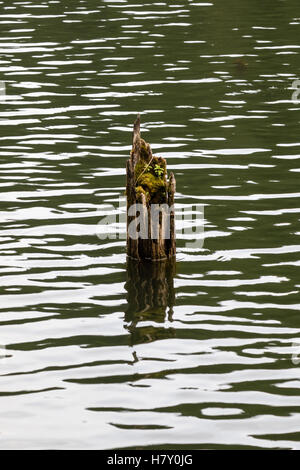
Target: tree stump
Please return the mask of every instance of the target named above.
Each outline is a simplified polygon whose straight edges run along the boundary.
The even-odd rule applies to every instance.
[[[127,207],[127,256],[139,260],[148,260],[157,261],[172,258],[176,253],[174,196],[176,188],[176,182],[173,172],[167,179],[167,167],[165,158],[153,156],[150,145],[143,140],[140,135],[140,115],[138,115],[133,127],[133,138],[131,154],[126,166],[127,181],[126,185]]]

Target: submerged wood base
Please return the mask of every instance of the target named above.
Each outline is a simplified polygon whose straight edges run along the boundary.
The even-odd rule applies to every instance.
[[[125,311],[125,316],[126,328],[130,333],[130,340],[131,344],[139,344],[176,336],[173,328],[165,328],[165,320],[172,322],[173,312],[173,307],[175,303],[175,298],[174,279],[176,267],[175,256],[169,260],[166,260],[154,263],[150,261],[146,261],[142,262],[128,258],[127,261],[127,279],[125,284],[127,303]],[[155,322],[152,325],[148,323]]]

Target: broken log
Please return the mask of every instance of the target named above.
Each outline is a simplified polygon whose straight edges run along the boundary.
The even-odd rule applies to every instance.
[[[176,253],[174,197],[176,188],[175,174],[170,173],[169,180],[167,174],[167,164],[164,158],[153,155],[150,145],[141,138],[140,131],[140,115],[138,115],[133,128],[132,150],[126,165],[127,180],[126,185],[127,207],[127,256],[139,260],[146,260],[157,261],[174,257]]]

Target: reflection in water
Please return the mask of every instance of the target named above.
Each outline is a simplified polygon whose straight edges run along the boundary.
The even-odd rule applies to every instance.
[[[175,301],[174,282],[173,283],[176,267],[176,259],[164,260],[157,262],[141,262],[128,258],[127,261],[127,280],[125,286],[127,293],[127,307],[125,313],[125,317],[126,327],[130,333],[131,337],[131,345],[144,343],[176,336],[174,328],[165,328],[164,325],[165,320],[172,321],[173,307]],[[138,327],[138,323],[143,323],[143,326]],[[149,325],[149,322],[154,322],[154,325]],[[163,325],[157,328],[157,324]]]

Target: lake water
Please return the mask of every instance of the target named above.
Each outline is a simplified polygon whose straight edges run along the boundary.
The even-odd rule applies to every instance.
[[[294,81],[299,78],[299,2],[295,0],[137,2],[126,0],[32,1],[1,3],[0,80],[1,291],[0,320],[0,448],[201,449],[300,449],[300,349],[299,294],[300,210],[299,197],[300,103]],[[105,216],[120,212],[118,198],[124,199],[125,165],[131,146],[132,126],[138,112],[142,115],[142,136],[151,144],[155,154],[165,157],[177,180],[176,209],[204,210],[204,243],[190,248],[183,234],[178,235],[177,265],[158,284],[156,270],[127,265],[124,238],[98,238],[99,222]],[[151,286],[157,291],[165,280],[169,295],[148,299]]]

